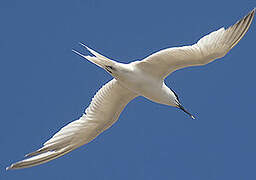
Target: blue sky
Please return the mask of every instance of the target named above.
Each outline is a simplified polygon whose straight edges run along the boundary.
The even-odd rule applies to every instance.
[[[5,167],[18,160],[22,159],[24,155],[38,148],[63,126],[81,116],[96,91],[112,77],[107,73],[71,52],[72,47],[86,54],[89,53],[77,44],[81,42],[109,57],[124,63],[141,59],[152,53],[164,48],[195,43],[200,37],[223,26],[227,27],[248,13],[256,5],[251,0],[235,1],[216,0],[212,1],[174,1],[160,0],[156,1],[84,0],[61,1],[3,0],[0,4],[0,77],[1,81],[0,100],[1,121],[0,132],[0,150],[1,154],[0,173],[0,180],[69,179],[90,179],[97,180],[134,179],[211,180],[227,180],[256,179],[255,168],[256,155],[255,106],[256,97],[255,70],[256,63],[255,58],[255,19],[248,32],[238,45],[223,58],[203,67],[193,67],[177,71],[166,79],[166,84],[176,91],[185,107],[197,117],[196,121],[192,121],[188,116],[178,109],[154,103],[141,97],[135,99],[129,104],[113,127],[103,133],[92,142],[58,159],[36,167],[21,170],[5,171]]]

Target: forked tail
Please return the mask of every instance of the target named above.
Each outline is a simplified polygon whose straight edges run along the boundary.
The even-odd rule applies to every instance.
[[[82,54],[77,51],[72,49],[73,52],[84,58],[104,69],[106,69],[106,67],[112,67],[114,66],[116,62],[104,56],[93,50],[81,43],[79,44],[86,48],[89,52],[93,54],[95,56],[87,56]]]

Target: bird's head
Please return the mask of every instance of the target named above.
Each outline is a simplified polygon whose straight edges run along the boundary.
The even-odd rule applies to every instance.
[[[179,100],[179,98],[177,94],[176,95],[175,91],[171,90],[175,97],[174,99],[174,103],[175,105],[174,106],[180,109],[190,116],[194,121],[195,117],[189,112],[183,107],[185,106],[182,106]]]

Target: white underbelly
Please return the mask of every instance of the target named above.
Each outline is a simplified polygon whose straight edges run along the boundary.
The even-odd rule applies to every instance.
[[[154,102],[162,104],[166,104],[170,101],[167,101],[165,94],[165,92],[163,92],[163,87],[162,89],[163,84],[164,83],[160,81],[156,81],[156,80],[152,78],[152,79],[138,77],[134,78],[136,77],[132,78],[131,78],[119,81],[123,86],[137,94],[146,98]]]

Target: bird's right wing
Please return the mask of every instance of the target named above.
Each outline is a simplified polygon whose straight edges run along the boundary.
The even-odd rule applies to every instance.
[[[207,35],[200,39],[196,44],[189,46],[177,47],[165,49],[155,53],[149,56],[141,61],[137,61],[133,62],[137,67],[159,78],[163,79],[175,70],[191,66],[197,66],[204,65],[211,62],[216,59],[225,56],[227,52],[233,48],[241,39],[245,34],[249,28],[254,16],[255,12],[255,7],[249,14],[232,26],[227,29],[222,28]]]
[[[44,146],[36,151],[26,155],[28,158],[13,164],[6,169],[15,169],[31,167],[37,165],[47,162],[63,155],[91,141],[103,131],[110,127],[114,122],[116,122],[120,114],[126,105],[133,99],[138,95],[125,88],[121,86],[117,80],[113,79],[101,88],[94,97],[90,105],[86,110],[84,115],[79,119],[70,123],[64,127],[51,138],[51,139],[44,143]]]

